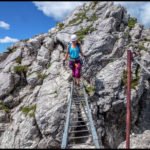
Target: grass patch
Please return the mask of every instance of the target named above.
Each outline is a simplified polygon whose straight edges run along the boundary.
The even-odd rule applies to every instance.
[[[144,42],[143,44],[140,44],[139,43],[138,48],[141,52],[141,50],[147,51],[148,49],[144,47]]]
[[[125,86],[127,86],[127,71],[125,70],[123,71],[122,80],[122,84]]]
[[[82,41],[85,36],[89,33],[91,33],[96,30],[91,26],[93,25],[90,25],[85,28],[82,27],[81,29],[74,33],[78,36],[79,41]]]
[[[16,63],[17,63],[21,64],[21,60],[22,60],[21,56],[18,56],[16,59]]]
[[[82,11],[84,12],[80,12],[74,15],[77,16],[73,19],[69,21],[69,25],[77,25],[81,23],[83,23],[81,22],[85,19],[88,19],[86,15],[86,10]]]
[[[74,15],[76,16],[74,19],[70,20],[68,24],[71,25],[77,25],[83,22],[84,19],[88,20],[88,16],[87,18],[86,14],[89,8],[86,9],[84,6],[82,12],[80,12]]]
[[[130,29],[134,28],[135,24],[137,23],[137,19],[135,18],[131,18],[133,17],[129,18],[128,22],[128,26]]]
[[[21,107],[21,111],[25,114],[25,116],[29,115],[30,117],[34,117],[35,115],[36,107],[36,103],[35,105],[29,106]]]
[[[0,102],[0,110],[3,110],[7,113],[11,112],[10,111],[8,107],[6,106],[5,105],[1,100]]]
[[[130,35],[129,32],[125,32],[124,34],[127,39]]]
[[[135,71],[135,78],[132,80],[131,84],[131,88],[134,89],[135,89],[138,84],[140,78],[139,74],[140,66],[138,64]]]
[[[40,79],[44,80],[46,76],[47,78],[47,75],[46,74],[38,73],[37,72],[38,78],[39,79]]]
[[[48,69],[51,65],[50,62],[47,66]]]
[[[24,65],[18,65],[20,66],[15,66],[14,69],[15,73],[21,74],[22,73],[26,73],[28,69],[28,67]]]
[[[76,18],[73,19],[69,21],[69,25],[74,25],[72,24],[77,25],[79,24],[83,21],[81,19],[76,17]]]
[[[84,10],[84,11],[74,15],[76,16],[76,17],[81,19],[82,20],[87,19],[86,12],[86,10]]]
[[[92,21],[93,22],[97,20],[98,18],[95,13],[89,18],[86,16],[86,11],[87,13],[88,9],[84,9],[84,11],[79,13],[75,14],[76,17],[73,19],[69,21],[69,25],[77,25],[83,22],[84,18],[85,19],[88,21]]]
[[[86,20],[88,21],[92,21],[93,22],[97,20],[98,18],[96,14],[94,13],[91,17]]]

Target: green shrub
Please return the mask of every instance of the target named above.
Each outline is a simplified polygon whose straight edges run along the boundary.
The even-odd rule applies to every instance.
[[[126,86],[127,86],[127,71],[125,70],[123,71],[122,80],[122,84]]]
[[[11,112],[10,111],[8,107],[6,106],[5,105],[1,100],[0,102],[0,110],[3,110],[7,113]]]
[[[138,84],[140,77],[138,75],[138,77],[132,80],[131,85],[131,89],[135,89],[135,88]]]
[[[25,114],[25,116],[29,115],[30,117],[34,117],[35,115],[36,108],[36,104],[29,106],[21,107],[21,111]]]
[[[135,18],[131,18],[133,17],[129,18],[128,22],[128,26],[130,29],[134,28],[135,24],[137,23],[137,19]]]
[[[135,89],[135,88],[138,84],[140,78],[139,73],[139,67],[138,65],[135,71],[135,75],[136,77],[135,78],[131,80],[131,89]],[[123,72],[122,80],[122,84],[127,87],[127,72],[125,69]]]
[[[47,64],[47,68],[48,68],[52,65],[50,64],[51,63]]]
[[[21,60],[22,60],[21,56],[18,56],[16,59],[16,63],[17,63],[21,64]]]
[[[15,73],[18,73],[19,74],[23,72],[24,73],[26,73],[28,69],[28,67],[23,65],[18,65],[20,66],[15,66],[14,69]]]
[[[93,1],[92,4],[92,9],[94,9],[96,5],[98,2],[99,1]]]
[[[11,53],[16,51],[16,47],[14,46],[12,47],[8,47],[7,49],[7,53]]]
[[[76,32],[75,33],[78,37],[79,41],[82,41],[83,39],[87,34],[92,32],[96,30],[91,26],[93,25],[90,25],[85,28],[82,28]]]
[[[135,71],[135,78],[132,80],[131,84],[131,88],[134,89],[135,89],[135,88],[138,84],[140,78],[139,74],[140,66],[138,64]]]
[[[131,37],[129,33],[130,32],[126,32],[124,34],[126,39],[127,38],[131,38]]]
[[[145,37],[144,40],[145,41],[150,42],[150,39],[149,39]]]
[[[91,94],[95,92],[95,87],[91,85],[89,85],[85,87],[86,92],[91,95]]]
[[[26,42],[30,39],[23,39],[21,40],[19,41],[21,42]]]
[[[64,26],[64,23],[57,23],[57,25],[59,28],[59,30],[62,30]]]

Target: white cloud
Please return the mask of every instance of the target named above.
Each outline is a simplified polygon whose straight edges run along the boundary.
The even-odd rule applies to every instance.
[[[0,21],[0,28],[2,28],[8,30],[10,29],[10,25],[7,23],[3,21]]]
[[[20,41],[18,39],[14,38],[12,38],[7,36],[5,37],[1,39],[0,38],[0,43],[14,43]]]
[[[70,13],[78,6],[82,5],[85,2],[74,2],[76,1],[70,2],[63,2],[57,1],[59,2],[33,2],[38,9],[39,10],[43,12],[46,16],[52,17],[57,20],[61,20],[63,19]]]
[[[116,2],[114,3],[118,5],[119,4],[120,4],[126,8],[127,8],[128,13],[132,16],[137,18],[139,23],[143,24],[145,27],[150,27],[150,15],[149,17],[150,11],[150,2],[125,2],[119,1],[121,2]]]

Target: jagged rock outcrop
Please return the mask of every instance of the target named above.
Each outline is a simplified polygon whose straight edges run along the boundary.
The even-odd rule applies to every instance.
[[[71,73],[69,69],[65,69],[62,65],[62,61],[65,53],[67,44],[70,40],[70,35],[76,33],[81,41],[83,51],[86,56],[82,70],[84,83],[92,85],[95,90],[89,91],[89,98],[91,102],[92,112],[98,135],[100,143],[106,148],[117,148],[125,139],[125,125],[126,103],[126,50],[131,47],[140,54],[141,61],[149,70],[150,58],[150,31],[143,28],[143,26],[136,22],[130,25],[129,20],[130,16],[124,7],[114,5],[113,2],[99,2],[94,1],[85,3],[81,6],[76,8],[64,21],[52,29],[47,33],[35,36],[27,40],[18,42],[9,48],[7,52],[0,55],[0,87],[0,148],[60,148],[65,119],[67,108],[67,99],[70,86],[70,81]],[[138,136],[132,139],[138,142],[138,138],[149,136],[149,131],[145,132],[143,130],[150,130],[150,120],[144,118],[149,118],[149,92],[150,76],[134,62],[132,64],[132,74],[133,78],[131,95],[132,93],[132,132]],[[143,147],[150,148],[146,141]],[[139,133],[144,134],[139,137]],[[147,99],[144,102],[143,97]]]

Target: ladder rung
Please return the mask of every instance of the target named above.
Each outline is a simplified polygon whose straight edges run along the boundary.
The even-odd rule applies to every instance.
[[[73,103],[78,102],[85,102],[85,100],[73,100]]]
[[[75,98],[79,99],[77,98],[81,99],[80,98],[86,99],[84,98],[86,97],[82,96],[76,95],[78,96],[73,96],[73,98],[77,99]]]
[[[89,119],[87,117],[79,116],[80,117],[75,117],[78,119]]]
[[[78,108],[73,108],[71,109],[72,111],[71,112],[77,111],[81,112],[82,111]]]
[[[71,113],[72,115],[75,114],[79,116],[79,117],[83,117],[81,116],[85,117],[86,115],[86,117],[88,116],[84,113],[79,112],[75,111]],[[76,118],[77,118],[77,117],[76,116]]]
[[[80,100],[79,102],[74,102],[74,104],[82,104]]]
[[[81,98],[85,99],[84,96],[74,95],[71,96],[74,98]]]
[[[77,122],[84,122],[86,124],[90,124],[90,121],[89,123],[88,119],[85,121],[74,121],[74,123]],[[97,125],[95,124],[97,123],[93,122],[94,125]]]
[[[76,98],[84,98],[85,99],[84,95],[74,95],[71,97]]]
[[[88,138],[92,136],[93,135],[88,135],[90,136],[85,136],[73,137],[69,137],[69,139],[75,139]]]
[[[76,112],[77,117],[72,118],[76,120],[77,119],[88,119],[86,115],[85,114],[77,113]]]
[[[79,117],[81,118],[78,117],[74,119],[81,119],[87,121],[88,119],[89,118],[81,117],[83,118]]]
[[[84,125],[80,125],[76,126],[70,126],[71,128],[76,127],[85,127],[90,125],[88,124]]]
[[[84,143],[80,143],[78,144],[69,144],[68,147],[78,146],[85,145],[87,146],[88,149],[88,146],[95,146],[90,144]]]
[[[72,102],[75,102],[73,103],[81,102],[85,102],[85,100],[77,100]]]
[[[75,106],[78,105],[79,106],[82,104],[80,103],[75,103],[71,105]]]
[[[74,121],[71,123],[75,123],[84,122],[86,121]]]
[[[75,133],[82,132],[80,133],[85,132],[89,132],[89,130],[79,130],[77,131],[72,131],[69,133]]]
[[[72,113],[77,113],[77,112],[81,113],[81,111],[76,110],[72,110],[71,114]]]
[[[82,113],[77,115],[80,117],[82,117],[82,116],[87,114],[83,113],[85,114]]]
[[[87,122],[84,121],[85,125],[89,125],[90,127],[90,123],[87,119]],[[93,123],[95,127],[95,125],[97,124]]]
[[[71,110],[80,110],[80,108],[74,107],[72,107]]]
[[[71,109],[71,113],[77,112],[81,112],[82,111],[75,108],[73,109]]]
[[[72,96],[72,101],[80,99],[84,99],[85,98],[73,97]]]
[[[80,105],[82,103],[79,102],[77,102],[73,104],[77,105]]]
[[[75,104],[73,103],[71,108],[76,108],[81,109],[82,106],[79,106],[79,107]],[[85,109],[88,109],[86,108],[88,107],[84,106]],[[81,102],[80,104],[82,105]]]
[[[80,108],[80,106],[78,106],[73,103],[71,108]]]
[[[73,100],[84,99],[86,98],[82,97],[84,98],[79,97],[81,98],[77,97],[73,97]]]
[[[77,105],[82,103],[73,103],[72,106],[76,106]]]

